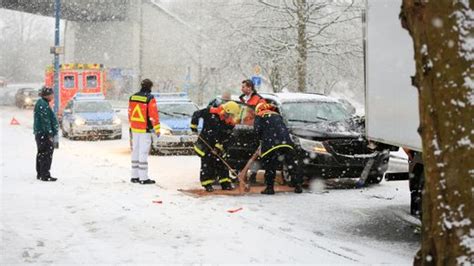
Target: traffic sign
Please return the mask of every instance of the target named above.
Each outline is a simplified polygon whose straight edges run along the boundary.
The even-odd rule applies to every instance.
[[[252,82],[254,83],[255,87],[259,87],[261,86],[261,82],[262,80],[260,76],[252,76]]]

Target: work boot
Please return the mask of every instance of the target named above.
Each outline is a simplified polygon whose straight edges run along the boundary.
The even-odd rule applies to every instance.
[[[130,179],[131,183],[139,183],[139,181],[140,183],[139,178],[132,178]]]
[[[265,189],[262,192],[261,190],[261,194],[270,195],[276,194],[275,193],[273,185],[267,185]]]
[[[213,192],[214,190],[213,186],[210,184],[209,185],[205,185],[204,187],[207,193],[208,192]]]
[[[153,180],[149,179],[145,180],[140,180],[139,183],[143,185],[146,184],[153,184],[157,183]]]
[[[55,178],[50,176],[48,177],[40,177],[40,180],[43,181],[49,182],[53,182],[57,181],[57,178]]]
[[[221,184],[222,190],[233,190],[232,184],[229,182],[225,182]]]
[[[295,184],[294,187],[295,188],[294,192],[298,194],[302,193],[303,191],[301,184]]]

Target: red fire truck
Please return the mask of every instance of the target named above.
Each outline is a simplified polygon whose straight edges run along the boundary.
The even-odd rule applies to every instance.
[[[106,76],[106,71],[103,64],[76,64],[73,63],[69,64],[61,64],[59,72],[59,100],[60,104],[58,110],[58,117],[61,118],[65,106],[74,96],[77,92],[84,93],[101,93],[106,95],[106,88],[105,84]],[[54,87],[54,66],[48,66],[45,75],[45,85],[49,87]]]

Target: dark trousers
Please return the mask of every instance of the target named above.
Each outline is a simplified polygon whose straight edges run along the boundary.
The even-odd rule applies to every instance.
[[[37,177],[41,178],[46,177],[50,177],[50,168],[51,168],[53,152],[54,150],[52,137],[44,134],[36,134],[35,137],[37,148],[36,165]]]
[[[221,184],[232,181],[229,177],[229,172],[221,160],[216,157],[216,156],[209,152],[202,156],[201,155],[201,160],[200,179],[202,186],[211,185],[216,181],[214,180],[219,180],[219,183]]]
[[[288,167],[289,174],[291,178],[291,183],[294,185],[299,184],[301,185],[303,181],[303,175],[301,169],[301,163],[297,158],[294,150],[287,148],[281,148],[273,151],[266,155],[261,159],[262,167],[265,171],[265,184],[273,186],[276,173],[277,169],[281,169],[283,164]]]

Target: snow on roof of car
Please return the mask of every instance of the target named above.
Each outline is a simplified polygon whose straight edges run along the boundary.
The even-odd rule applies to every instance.
[[[191,102],[186,92],[166,93],[152,92],[151,94],[155,97],[156,101],[163,102]]]
[[[105,96],[101,93],[76,93],[76,94],[73,99],[76,101],[103,101],[105,100]]]
[[[273,99],[282,102],[297,102],[316,101],[333,102],[337,102],[337,99],[327,96],[319,94],[311,93],[300,93],[287,92],[283,93],[261,93],[261,97]]]

